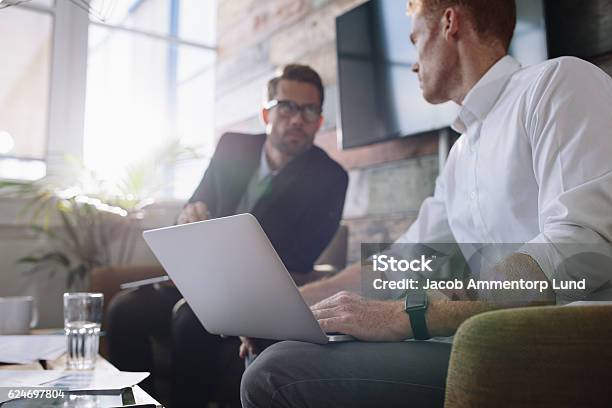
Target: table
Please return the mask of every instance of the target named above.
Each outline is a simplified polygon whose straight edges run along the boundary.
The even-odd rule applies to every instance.
[[[131,386],[134,399],[136,404],[151,404],[157,406],[155,407],[163,408],[162,405],[148,394],[140,387],[137,385],[132,387]],[[43,366],[39,363],[33,363],[35,364],[19,365],[0,365],[0,370],[44,370]],[[95,370],[101,370],[120,371],[101,356],[98,355],[95,366]],[[66,366],[66,356],[65,355],[53,361],[46,361],[46,369],[64,369]]]

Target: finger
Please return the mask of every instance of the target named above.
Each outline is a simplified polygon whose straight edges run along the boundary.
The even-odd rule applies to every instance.
[[[192,223],[197,220],[195,220],[187,216],[186,216],[181,220],[183,221],[179,224],[187,224]]]
[[[251,339],[247,339],[249,340],[245,343],[245,345],[248,351],[252,354],[256,354],[258,353],[258,349],[255,344]]]
[[[195,214],[198,220],[204,220],[208,218],[209,212],[207,207],[205,203],[201,202],[196,202],[193,207],[194,209]]]
[[[344,315],[343,309],[340,307],[332,307],[334,308],[321,309],[313,310],[312,312],[315,317],[317,320],[322,319],[324,319],[336,317],[340,317]]]
[[[347,319],[342,317],[333,317],[331,318],[326,318],[318,320],[319,325],[324,332],[329,333],[335,332],[352,335],[353,334],[349,324],[347,323]]]
[[[241,344],[239,348],[239,356],[242,360],[243,359],[245,358],[247,354],[247,350],[245,346],[245,344]]]
[[[191,219],[191,204],[187,204],[183,209],[179,216],[178,221],[179,224],[184,224],[192,222]]]
[[[184,224],[188,222],[188,217],[186,213],[185,208],[183,208],[183,209],[179,215],[177,221],[178,224]]]
[[[327,298],[320,301],[312,306],[311,305],[311,310],[318,310],[332,308],[338,305],[340,301],[341,297],[340,299],[338,292],[337,294],[331,296]]]
[[[332,309],[338,306],[338,305],[337,301],[333,300],[328,301],[326,300],[323,304],[323,301],[322,301],[310,307],[311,311],[313,312],[317,311],[322,310]]]
[[[197,211],[195,206],[194,203],[189,203],[185,208],[186,217],[188,218],[189,222],[192,222],[197,221],[198,217],[197,215]]]
[[[355,294],[350,292],[343,291],[335,294],[327,298],[322,300],[311,307],[311,310],[315,310],[332,308],[340,305],[354,302],[359,296]]]

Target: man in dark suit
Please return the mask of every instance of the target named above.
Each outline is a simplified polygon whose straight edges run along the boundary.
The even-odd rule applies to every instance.
[[[308,66],[290,65],[268,83],[268,99],[262,110],[262,118],[266,126],[266,134],[254,135],[231,133],[223,135],[200,184],[179,216],[178,223],[188,223],[246,212],[252,213],[258,220],[287,268],[299,285],[310,280],[314,262],[332,238],[340,222],[348,179],[346,172],[321,149],[313,145],[314,137],[322,123],[323,86],[319,75]],[[203,406],[215,397],[220,388],[232,395],[239,407],[239,387],[243,364],[237,352],[240,341],[235,338],[224,339],[206,332],[174,286],[157,288],[148,287],[121,293],[111,302],[106,316],[110,359],[120,370],[153,371],[150,338],[172,334],[173,381],[172,406]],[[152,379],[143,385],[150,391],[154,391]]]

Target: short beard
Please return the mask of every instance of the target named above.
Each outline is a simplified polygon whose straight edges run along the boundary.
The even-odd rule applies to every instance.
[[[292,158],[296,157],[309,150],[313,143],[308,141],[310,139],[308,135],[304,134],[304,138],[303,142],[299,147],[289,143],[285,142],[283,138],[271,138],[271,145],[279,151],[285,155]]]
[[[284,154],[290,157],[296,157],[300,155],[306,151],[310,148],[310,144],[304,143],[298,147],[289,144],[279,140],[279,143],[273,145]]]

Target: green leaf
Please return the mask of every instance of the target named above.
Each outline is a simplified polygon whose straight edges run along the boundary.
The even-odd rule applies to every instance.
[[[51,240],[57,241],[70,252],[75,253],[76,251],[72,243],[60,234],[58,234],[52,229],[47,226],[43,225],[31,225],[30,228],[36,233],[45,236]]]
[[[37,190],[38,186],[35,182],[27,181],[1,180],[0,183],[0,191],[5,195],[21,195],[32,192]]]
[[[65,211],[59,211],[60,216],[64,226],[75,247],[78,256],[82,259],[86,257],[86,255],[83,251],[79,237],[72,223],[68,217]]]
[[[70,261],[68,257],[63,253],[59,251],[55,251],[47,254],[42,258],[45,260],[51,262],[55,262],[60,265],[67,267],[69,266],[71,262]]]
[[[21,209],[19,213],[19,216],[23,216],[31,212],[32,207],[36,206],[39,202],[45,198],[47,192],[43,191],[38,191]]]
[[[24,256],[26,257],[19,258],[17,261],[17,263],[37,263],[41,261],[41,259],[40,257],[30,256]]]
[[[27,270],[23,274],[32,275],[41,271],[50,271],[52,276],[54,275],[58,266],[62,269],[67,270],[69,266],[61,262],[56,259],[49,259],[37,262],[31,264],[33,265]]]
[[[46,191],[34,204],[30,210],[31,214],[30,221],[32,223],[36,223],[42,214],[45,216],[51,211],[55,209],[54,201],[54,197],[52,193]]]
[[[52,251],[37,257],[32,255],[20,258],[17,262],[20,263],[35,263],[39,264],[48,263],[54,263],[67,268],[70,264],[70,259],[63,253],[59,251]]]

